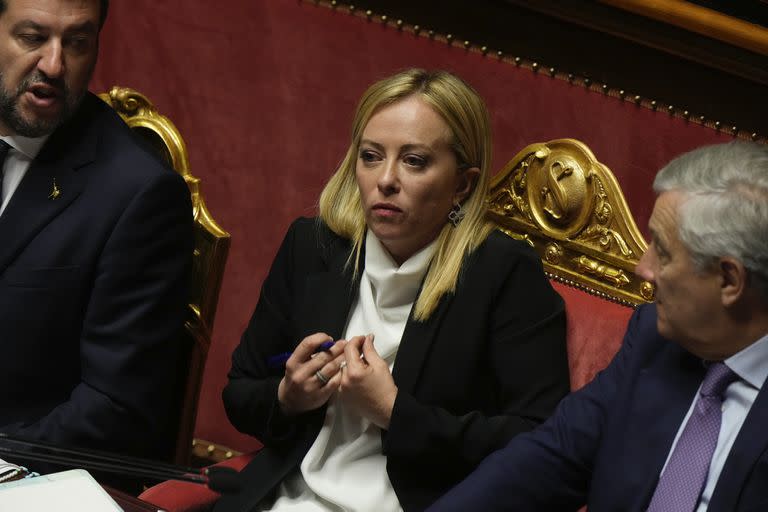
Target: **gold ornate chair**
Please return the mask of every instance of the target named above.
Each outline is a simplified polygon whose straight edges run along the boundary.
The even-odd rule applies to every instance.
[[[187,317],[185,324],[185,335],[190,355],[180,414],[174,458],[175,463],[185,465],[189,463],[199,396],[203,373],[211,342],[211,338],[217,303],[230,243],[230,235],[219,226],[211,216],[200,192],[200,180],[190,173],[187,149],[179,131],[168,118],[160,114],[146,97],[132,89],[114,86],[108,93],[99,94],[101,99],[114,108],[130,127],[142,137],[171,166],[184,178],[190,190],[193,208],[195,240],[193,255],[193,266]]]
[[[507,233],[530,244],[542,258],[545,270],[565,300],[568,319],[568,342],[572,387],[581,387],[608,363],[618,348],[632,307],[653,300],[653,285],[638,278],[632,271],[648,246],[635,223],[620,187],[611,171],[598,161],[586,145],[574,139],[561,139],[529,145],[517,154],[492,181],[489,197],[489,215]]]

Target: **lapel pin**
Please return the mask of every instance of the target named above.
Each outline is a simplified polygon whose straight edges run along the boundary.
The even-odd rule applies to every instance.
[[[61,191],[57,185],[56,182],[55,177],[53,180],[53,185],[52,190],[48,197],[48,199],[52,200],[56,200],[61,194]]]

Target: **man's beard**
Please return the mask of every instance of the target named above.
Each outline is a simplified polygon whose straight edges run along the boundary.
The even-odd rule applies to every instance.
[[[4,125],[14,133],[26,137],[34,138],[50,134],[62,123],[70,117],[77,108],[85,93],[85,89],[77,95],[72,94],[63,79],[52,79],[47,77],[37,69],[22,81],[14,94],[5,88],[2,71],[0,74],[0,119]],[[52,118],[41,118],[33,116],[26,116],[31,118],[27,120],[23,115],[19,105],[20,98],[32,85],[41,83],[47,84],[55,88],[62,104],[62,108],[58,115]]]

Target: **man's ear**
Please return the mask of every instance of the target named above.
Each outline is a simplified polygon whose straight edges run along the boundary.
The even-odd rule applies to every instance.
[[[721,299],[724,306],[729,307],[735,305],[744,295],[747,289],[748,283],[748,271],[741,261],[732,257],[722,257],[718,263],[718,268],[721,278]]]
[[[456,191],[454,197],[454,204],[460,204],[470,195],[480,174],[480,169],[477,167],[470,167],[459,173]]]

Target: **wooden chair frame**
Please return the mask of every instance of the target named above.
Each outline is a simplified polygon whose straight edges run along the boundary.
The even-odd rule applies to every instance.
[[[226,261],[230,244],[230,235],[219,226],[209,213],[200,190],[200,180],[191,174],[186,146],[177,128],[168,118],[160,114],[147,98],[133,89],[115,86],[107,93],[103,93],[98,96],[112,107],[131,128],[142,136],[184,179],[190,190],[193,208],[195,245],[193,255],[193,270],[185,329],[192,341],[191,354],[185,386],[174,458],[174,462],[185,465],[189,463],[193,442],[194,428],[203,373],[211,342],[213,324]]]

